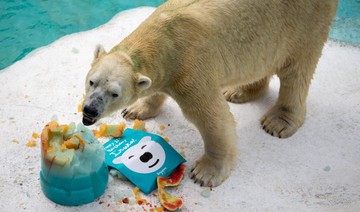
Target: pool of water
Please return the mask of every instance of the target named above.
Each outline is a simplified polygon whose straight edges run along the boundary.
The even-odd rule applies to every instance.
[[[91,29],[107,22],[116,14],[121,11],[141,6],[152,6],[157,7],[167,0],[106,0],[102,1],[96,0],[0,0],[0,70],[6,67],[16,61],[21,59],[34,49],[48,44],[67,34]]]
[[[0,70],[21,59],[34,49],[48,44],[67,34],[91,29],[107,22],[117,13],[124,10],[141,6],[159,6],[167,0],[104,0],[106,1],[93,0],[0,0]],[[330,32],[330,38],[352,44],[360,44],[360,0],[340,0],[338,12],[332,28]]]
[[[340,41],[345,42],[351,44],[360,45],[360,0],[340,0],[339,2],[337,14],[335,18],[329,35],[331,39]]]

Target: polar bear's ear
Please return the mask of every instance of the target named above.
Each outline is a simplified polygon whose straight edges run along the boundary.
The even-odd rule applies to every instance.
[[[95,59],[103,55],[104,54],[106,54],[106,52],[103,46],[99,44],[98,44],[95,49],[94,55],[94,59]]]
[[[136,81],[137,87],[141,89],[142,90],[148,89],[151,85],[152,84],[152,80],[148,77],[141,74],[138,74],[136,78]]]

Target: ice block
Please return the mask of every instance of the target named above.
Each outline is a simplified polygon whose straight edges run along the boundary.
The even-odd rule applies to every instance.
[[[76,126],[73,122],[69,125],[60,125],[54,121],[50,121],[44,128],[41,135],[41,169],[40,176],[41,186],[44,193],[48,198],[58,204],[72,206],[88,203],[93,201],[104,193],[108,180],[108,169],[105,163],[105,154],[103,146],[94,136],[92,131],[80,124]]]

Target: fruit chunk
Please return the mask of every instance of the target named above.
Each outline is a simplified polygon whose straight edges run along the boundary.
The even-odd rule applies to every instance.
[[[133,126],[134,131],[135,130],[144,131],[146,131],[145,126],[145,122],[143,122],[137,119],[136,118]]]
[[[36,145],[36,141],[34,140],[29,140],[26,144],[26,146],[31,147],[35,147]]]
[[[163,207],[170,211],[173,211],[178,209],[182,207],[183,203],[183,200],[180,198],[178,198],[169,194],[165,189],[158,189],[159,196],[160,202],[161,203]]]
[[[78,134],[73,135],[76,128],[74,122],[69,125],[60,125],[55,121],[50,121],[44,128],[41,135],[42,156],[44,160],[51,165],[53,163],[63,166],[66,164],[71,162],[74,156],[76,150],[81,147],[82,151],[83,151],[85,147],[85,143],[82,137]]]
[[[160,125],[159,128],[161,131],[165,130],[166,127],[164,125]]]
[[[186,167],[185,164],[180,164],[167,178],[160,176],[158,176],[157,182],[159,187],[160,186],[166,187],[169,186],[175,186],[179,185],[179,184],[184,176],[185,171]]]
[[[32,134],[32,138],[36,139],[39,138],[39,137],[38,133],[34,132]]]
[[[74,138],[70,138],[70,139],[65,141],[61,146],[61,150],[64,151],[68,149],[78,149],[80,144],[79,140],[77,138],[73,137]]]
[[[160,202],[167,210],[173,211],[178,209],[182,207],[184,201],[180,198],[175,197],[168,193],[165,189],[165,187],[170,186],[176,186],[180,183],[184,176],[186,166],[184,165],[186,164],[180,164],[174,172],[167,178],[160,176],[157,177],[158,191]]]
[[[93,130],[94,136],[97,138],[104,137],[102,136],[120,137],[123,133],[126,126],[127,125],[123,122],[118,125],[112,125],[102,124],[99,129],[100,130]]]
[[[61,150],[64,151],[68,149],[72,149],[76,150],[80,148],[80,146],[82,147],[82,151],[83,151],[85,147],[85,143],[81,136],[77,134],[75,135],[69,139],[63,142],[61,146]]]
[[[82,112],[83,104],[83,103],[85,99],[85,94],[82,95],[82,100],[81,101],[77,106],[77,112]]]
[[[51,151],[46,154],[45,159],[56,164],[61,166],[65,166],[66,164],[71,162],[74,156],[75,152],[75,150],[73,149],[68,149],[64,151]]]

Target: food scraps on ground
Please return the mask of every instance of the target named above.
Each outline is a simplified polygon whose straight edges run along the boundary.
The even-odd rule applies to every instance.
[[[37,143],[36,140],[36,139],[40,137],[38,133],[34,132],[32,134],[32,139],[29,139],[26,144],[26,146],[31,147],[35,147]],[[17,143],[19,142],[14,139],[13,142]]]
[[[128,197],[124,197],[122,200],[122,203],[129,204],[130,201]]]
[[[158,176],[157,180],[158,188],[158,193],[160,201],[161,204],[168,210],[173,211],[182,207],[184,201],[180,198],[173,196],[166,191],[164,187],[173,186],[171,187],[176,186],[180,183],[184,176],[186,166],[184,165],[186,164],[180,164],[177,168],[170,176],[166,178],[167,177]]]
[[[166,127],[164,125],[160,125],[159,128],[161,131],[165,130]]]
[[[154,209],[150,209],[150,212],[163,212],[164,210],[164,208],[162,207],[155,207]]]
[[[32,139],[30,140],[28,140],[27,144],[26,142],[26,146],[31,147],[35,147],[36,145],[36,141]]]
[[[135,119],[133,127],[134,130],[145,131],[146,131],[145,124],[146,123],[137,119]]]
[[[209,198],[211,194],[211,188],[209,187],[205,188],[201,191],[200,195],[201,193],[201,197],[202,196],[206,198]]]
[[[134,195],[135,195],[135,199],[136,203],[140,205],[148,203],[147,202],[147,200],[142,198],[141,197],[139,193],[140,189],[137,187],[135,187],[133,191]]]
[[[135,187],[132,191],[132,193],[131,194],[127,194],[127,196],[122,196],[118,201],[119,203],[124,204],[128,204],[132,205],[135,203],[142,207],[143,211],[156,212],[162,212],[166,210],[162,207],[161,206],[159,207],[156,205],[151,204],[149,201],[141,197],[140,193],[141,193],[139,188],[137,187]],[[153,195],[153,196],[157,196],[154,192]]]
[[[38,133],[34,132],[32,134],[32,138],[36,139],[40,137]]]
[[[118,125],[112,125],[102,124],[99,129],[100,130],[93,130],[93,132],[96,138],[99,138],[105,136],[116,137],[120,137],[123,133],[126,127],[126,124],[123,122]]]
[[[82,112],[83,104],[83,103],[85,99],[85,94],[82,95],[82,100],[81,101],[77,106],[77,112]]]

